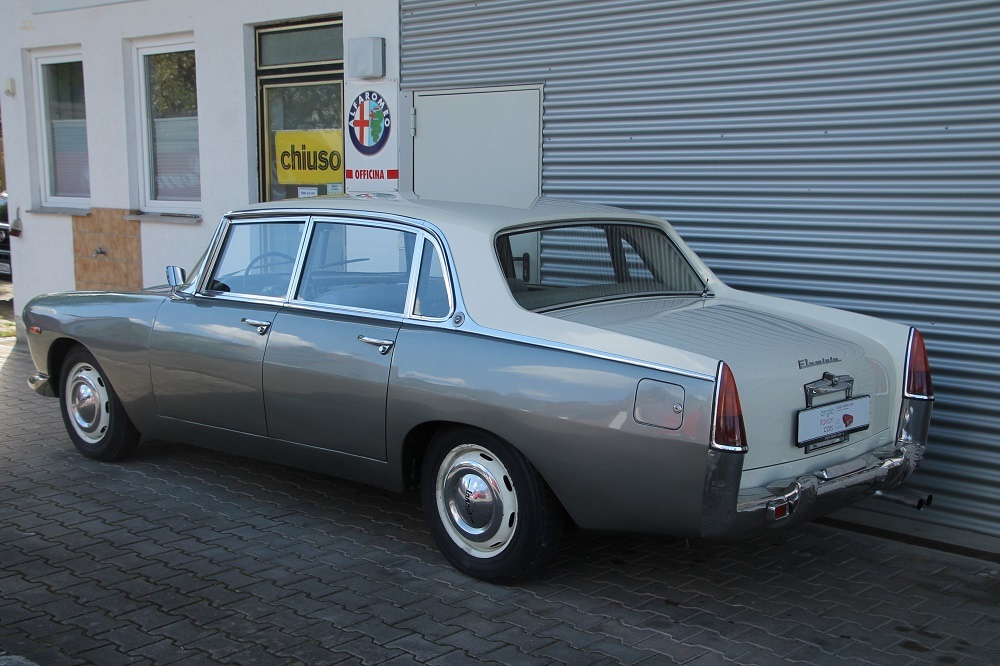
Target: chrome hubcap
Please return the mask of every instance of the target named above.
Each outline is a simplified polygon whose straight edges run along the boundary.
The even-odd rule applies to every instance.
[[[66,386],[67,407],[73,428],[82,439],[94,443],[98,442],[105,436],[109,423],[109,398],[105,383],[99,372],[91,365],[79,362],[69,373]]]
[[[469,554],[482,558],[494,556],[505,549],[515,532],[517,519],[517,498],[509,473],[503,464],[488,449],[472,444],[466,444],[455,448],[446,456],[439,469],[436,486],[437,508],[442,521],[453,541]]]

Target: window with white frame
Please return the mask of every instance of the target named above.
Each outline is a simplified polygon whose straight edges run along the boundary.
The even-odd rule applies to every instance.
[[[88,153],[83,64],[79,54],[69,54],[42,56],[35,59],[42,127],[40,133],[42,144],[42,204],[52,206],[89,206],[90,188],[89,157]]]
[[[141,208],[153,212],[197,212],[200,208],[201,190],[195,53],[191,42],[136,46],[136,76],[141,155]]]

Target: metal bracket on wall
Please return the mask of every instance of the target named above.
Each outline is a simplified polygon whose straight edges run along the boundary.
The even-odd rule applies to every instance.
[[[23,228],[23,224],[20,215],[20,207],[17,207],[15,217],[10,224],[10,228],[9,232],[11,237],[18,237],[21,235]]]

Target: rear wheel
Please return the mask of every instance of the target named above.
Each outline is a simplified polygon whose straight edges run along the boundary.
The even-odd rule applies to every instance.
[[[84,456],[105,461],[115,461],[126,457],[133,452],[140,439],[140,434],[129,419],[110,382],[92,354],[81,346],[75,346],[63,360],[60,382],[60,400],[62,416],[69,435],[75,446]]]
[[[472,429],[449,430],[435,438],[425,458],[422,472],[421,491],[423,506],[432,534],[446,558],[459,570],[474,577],[501,582],[513,582],[527,577],[540,570],[555,552],[563,523],[562,508],[535,468],[514,448],[489,434]]]

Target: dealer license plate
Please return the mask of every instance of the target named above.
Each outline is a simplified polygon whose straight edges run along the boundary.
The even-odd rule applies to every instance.
[[[797,447],[809,447],[828,440],[839,439],[852,433],[868,429],[870,422],[871,396],[865,396],[838,402],[803,410],[798,412]]]
[[[10,263],[4,262],[0,262],[0,274],[11,274],[11,267]]]

